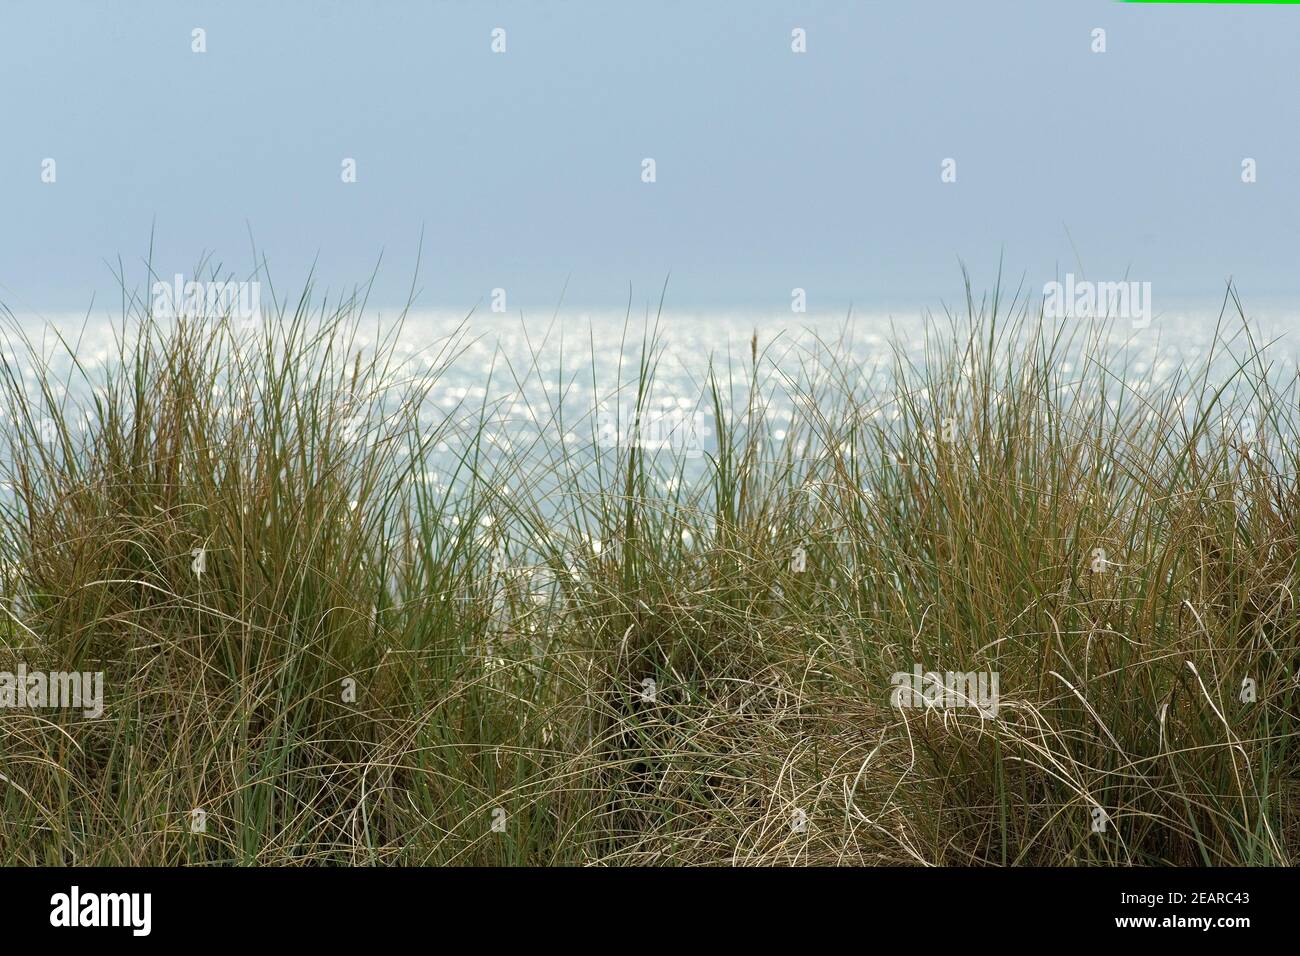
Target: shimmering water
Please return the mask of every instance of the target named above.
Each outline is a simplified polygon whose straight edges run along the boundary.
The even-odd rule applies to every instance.
[[[396,338],[394,383],[440,366],[451,348],[456,356],[434,384],[420,418],[438,436],[428,480],[439,482],[473,446],[540,466],[558,441],[567,450],[626,444],[635,429],[641,447],[686,461],[688,470],[717,447],[710,381],[717,383],[726,408],[743,408],[750,400],[751,373],[756,364],[766,426],[775,440],[783,439],[800,401],[816,400],[818,383],[829,390],[880,390],[889,386],[896,361],[920,367],[928,361],[923,313],[822,316],[714,312],[625,315],[571,310],[552,316],[519,317],[486,313],[418,312],[407,315]],[[1105,341],[1111,357],[1109,372],[1139,391],[1152,389],[1207,360],[1218,311],[1163,313],[1145,329],[1113,322]],[[27,333],[51,359],[50,369],[65,376],[70,362],[55,346],[54,329],[74,344],[79,363],[93,376],[114,362],[117,351],[109,319],[84,323],[84,318],[26,316],[22,323]],[[1275,310],[1252,322],[1256,345],[1266,343],[1271,373],[1284,380],[1295,375],[1300,321]],[[376,310],[360,322],[354,347],[371,350],[394,330],[398,313]],[[1236,318],[1224,321],[1238,358],[1252,349]],[[654,369],[652,389],[638,400],[641,362],[648,353]],[[1059,372],[1086,374],[1076,348],[1062,355]],[[930,333],[947,339],[950,322],[942,312],[930,315]],[[27,359],[11,342],[3,348],[6,360],[21,363]],[[38,370],[26,367],[22,374],[34,387]],[[1064,326],[1082,344],[1085,332]],[[1232,361],[1218,362],[1226,376]],[[640,424],[632,426],[640,400]]]

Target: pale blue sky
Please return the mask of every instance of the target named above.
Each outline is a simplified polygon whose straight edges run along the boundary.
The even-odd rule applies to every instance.
[[[619,307],[631,282],[638,303],[656,296],[668,272],[674,306],[788,308],[791,287],[806,287],[813,311],[952,299],[961,257],[986,281],[1003,254],[1010,274],[1039,286],[1057,270],[1152,281],[1156,297],[1214,296],[1231,273],[1249,296],[1284,298],[1300,293],[1300,7],[1134,6],[1101,0],[639,3],[598,2],[201,2],[197,0],[5,0],[0,10],[0,299],[16,309],[73,310],[117,301],[109,263],[120,255],[138,280],[153,225],[159,272],[186,271],[207,250],[239,272],[250,267],[250,227],[281,289],[298,284],[315,256],[322,281],[336,289],[366,276],[382,249],[386,261],[375,298],[384,305],[404,298],[421,228],[425,231],[421,305],[465,309],[505,286],[512,311],[549,312],[568,277],[570,305]],[[1242,157],[1258,160],[1258,183],[1240,182]],[[791,28],[807,29],[808,53],[790,52]],[[1107,29],[1108,53],[1090,52],[1092,27]],[[340,182],[342,158],[356,158],[358,183]],[[508,53],[491,53],[492,28],[506,28]],[[957,159],[958,182],[940,183],[940,162]],[[656,158],[658,182],[640,182],[642,158]],[[191,53],[192,28],[206,28],[208,52]],[[57,160],[57,183],[40,182],[43,158]]]

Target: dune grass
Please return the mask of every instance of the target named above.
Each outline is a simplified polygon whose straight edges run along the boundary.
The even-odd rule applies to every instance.
[[[1211,360],[1162,379],[1128,367],[1106,324],[1054,327],[1024,301],[970,300],[966,312],[929,321],[923,362],[898,347],[887,377],[869,375],[832,342],[807,351],[794,372],[756,338],[743,355],[717,356],[701,392],[714,432],[701,459],[603,437],[594,413],[574,419],[562,403],[529,407],[536,438],[503,451],[488,424],[497,409],[431,402],[474,328],[413,356],[399,349],[398,328],[373,336],[360,300],[313,306],[309,291],[251,332],[220,314],[163,323],[128,301],[109,362],[88,368],[72,340],[50,348],[10,330],[0,374],[3,563],[0,670],[104,671],[105,711],[0,710],[0,862],[7,864],[704,864],[1289,865],[1297,855],[1297,498],[1296,390],[1242,328],[1231,296]],[[999,709],[893,707],[891,675],[914,670],[997,673]],[[598,383],[647,411],[661,345],[650,330],[626,382]]]

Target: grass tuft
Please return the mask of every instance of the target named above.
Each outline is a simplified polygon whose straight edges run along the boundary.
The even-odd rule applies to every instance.
[[[715,357],[698,393],[714,433],[696,461],[644,440],[665,343],[651,331],[630,349],[625,382],[565,381],[538,405],[539,355],[476,406],[442,388],[471,341],[464,330],[420,353],[404,348],[400,322],[381,334],[357,298],[314,306],[310,289],[252,331],[221,314],[164,323],[129,301],[106,363],[89,366],[75,341],[28,339],[11,316],[0,373],[1,671],[103,671],[105,712],[6,708],[0,768],[0,860],[6,864],[674,864],[1291,865],[1297,854],[1297,394],[1250,333],[1231,291],[1210,354],[1196,368],[1135,367],[1110,325],[1054,326],[1021,301],[969,299],[967,312],[927,321],[920,356],[895,335],[885,376],[852,359],[844,341],[751,342],[743,355]],[[997,716],[969,707],[893,707],[891,675],[915,669],[997,674]],[[619,398],[630,415],[611,442],[592,401],[575,417],[566,390]],[[530,439],[502,445],[496,425],[505,406],[534,423]]]

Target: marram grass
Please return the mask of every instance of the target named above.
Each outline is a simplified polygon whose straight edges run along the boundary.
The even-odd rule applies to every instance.
[[[971,302],[968,314],[928,323],[924,362],[898,356],[884,386],[831,347],[811,350],[793,377],[757,338],[742,355],[716,357],[703,391],[716,432],[705,456],[689,468],[669,452],[601,441],[595,424],[542,406],[537,442],[504,452],[487,438],[489,411],[427,401],[467,340],[461,335],[408,362],[392,336],[363,346],[360,303],[312,308],[306,295],[251,333],[220,315],[163,324],[130,307],[104,369],[80,366],[74,341],[49,349],[9,332],[0,378],[3,556],[0,670],[104,671],[104,711],[0,709],[0,862],[11,865],[524,864],[1289,865],[1300,850],[1297,720],[1297,390],[1269,367],[1269,352],[1225,319],[1213,364],[1161,379],[1126,368],[1104,325],[1061,329],[1017,303]],[[890,675],[915,669],[998,674],[997,716],[970,708],[892,707]],[[660,350],[651,335],[629,382],[609,383],[644,407]],[[778,395],[794,395],[794,420],[771,427]]]

